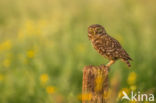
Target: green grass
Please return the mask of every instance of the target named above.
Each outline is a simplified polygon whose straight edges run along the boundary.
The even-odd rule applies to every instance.
[[[156,72],[155,67],[156,55],[155,46],[156,18],[155,11],[156,9],[154,0],[150,1],[122,0],[118,1],[112,0],[108,0],[104,1],[100,0],[73,0],[75,1],[69,0],[32,0],[1,0],[0,3],[0,92],[0,103],[74,103],[80,103],[78,97],[81,93],[82,77],[82,70],[85,65],[98,65],[107,63],[108,61],[99,55],[92,47],[87,36],[87,27],[92,24],[99,24],[104,25],[108,33],[119,41],[133,59],[132,64],[132,68],[130,69],[122,62],[118,61],[111,67],[110,76],[110,80],[114,77],[118,77],[121,79],[115,81],[120,82],[119,91],[123,88],[128,88],[135,86],[136,90],[141,90],[141,92],[145,92],[151,89],[155,92],[155,83],[156,79],[155,74]],[[132,85],[127,82],[128,75],[132,72],[136,72],[136,80]],[[52,88],[49,91],[48,87]]]

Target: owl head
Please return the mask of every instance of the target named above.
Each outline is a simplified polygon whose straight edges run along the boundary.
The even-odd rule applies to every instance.
[[[93,35],[91,36],[96,35],[102,35],[106,34],[106,32],[103,26],[102,26],[98,24],[94,24],[88,27],[88,34]]]

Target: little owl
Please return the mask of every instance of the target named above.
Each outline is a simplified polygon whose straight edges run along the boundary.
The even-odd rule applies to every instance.
[[[102,26],[98,24],[95,24],[88,27],[88,35],[89,39],[91,42],[93,46],[100,54],[108,59],[109,59],[109,63],[105,66],[110,67],[116,60],[120,59],[126,63],[129,67],[131,66],[129,60],[132,60],[128,54],[122,47],[118,41],[107,34],[103,26]]]

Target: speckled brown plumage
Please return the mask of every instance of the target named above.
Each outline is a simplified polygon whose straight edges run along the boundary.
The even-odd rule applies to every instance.
[[[127,63],[129,67],[131,66],[129,60],[132,60],[129,56],[127,52],[125,51],[117,40],[107,34],[103,26],[102,26],[98,24],[95,24],[88,27],[88,35],[89,39],[91,42],[94,48],[103,56],[110,60],[110,63],[107,65],[109,66],[113,64],[117,59],[121,59],[126,63]]]

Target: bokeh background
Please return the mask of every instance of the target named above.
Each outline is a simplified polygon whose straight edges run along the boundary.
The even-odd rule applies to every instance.
[[[106,64],[108,61],[98,54],[92,47],[87,35],[87,27],[92,24],[100,24],[104,26],[109,34],[118,40],[127,51],[132,58],[132,67],[128,69],[127,65],[122,62],[118,61],[112,66],[109,74],[110,86],[118,87],[113,91],[117,96],[115,99],[116,102],[120,102],[121,94],[121,90],[130,91],[141,91],[141,93],[149,92],[154,94],[156,85],[156,72],[155,68],[156,56],[155,46],[156,34],[156,15],[155,13],[156,9],[156,0],[80,0],[0,0],[0,103],[81,103],[82,72],[85,65],[95,65]]]

